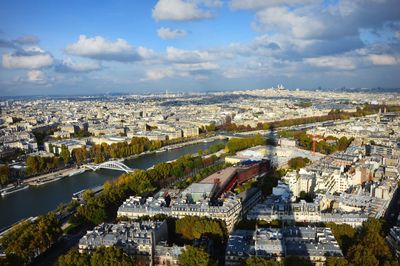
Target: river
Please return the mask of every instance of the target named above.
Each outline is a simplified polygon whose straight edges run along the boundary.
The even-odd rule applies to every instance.
[[[0,229],[8,226],[22,219],[43,214],[56,208],[61,203],[66,203],[70,201],[73,193],[87,188],[91,188],[102,184],[107,180],[112,180],[123,173],[119,171],[107,170],[102,169],[95,172],[91,171],[87,171],[83,173],[57,181],[37,187],[32,187],[6,196],[0,199]],[[127,159],[124,163],[130,167],[136,169],[146,169],[158,163],[173,160],[186,154],[191,154],[196,153],[200,149],[206,149],[213,144],[221,141],[220,139],[212,142],[194,144],[165,152],[148,154],[132,159]]]

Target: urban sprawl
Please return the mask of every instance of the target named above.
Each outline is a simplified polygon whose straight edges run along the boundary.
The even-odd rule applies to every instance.
[[[15,194],[66,178],[77,178],[86,171],[105,169],[121,171],[121,176],[103,185],[74,193],[70,202],[55,210],[37,217],[31,217],[4,228],[0,235],[0,262],[24,264],[45,262],[49,252],[59,249],[58,258],[51,262],[61,265],[82,265],[93,262],[99,254],[109,254],[129,264],[146,265],[189,265],[184,261],[195,260],[200,265],[216,263],[220,265],[380,265],[385,261],[395,264],[400,257],[400,224],[398,187],[400,179],[400,93],[288,90],[280,86],[276,88],[229,92],[191,93],[174,93],[138,95],[55,97],[5,99],[0,102],[0,180],[2,201]],[[141,170],[126,165],[124,160],[148,154],[166,152],[192,144],[217,141],[207,149]]]

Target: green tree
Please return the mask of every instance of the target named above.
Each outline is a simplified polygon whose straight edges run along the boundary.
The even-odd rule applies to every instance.
[[[38,173],[40,168],[39,160],[38,160],[37,156],[28,156],[26,162],[27,167],[27,171],[28,175],[33,175]]]
[[[67,164],[70,160],[70,153],[68,149],[65,145],[62,145],[61,149],[60,156],[63,160],[64,164]]]
[[[101,247],[96,249],[94,253],[91,256],[90,260],[90,264],[93,266],[107,266],[111,265],[120,266],[127,266],[134,265],[134,260],[130,257],[119,248],[115,247]]]
[[[58,262],[59,266],[85,266],[90,265],[90,256],[87,252],[81,253],[80,254],[77,248],[73,248],[64,255],[60,256],[58,260]]]
[[[295,256],[289,256],[284,259],[284,266],[313,266],[313,263],[308,259],[303,258]]]
[[[247,258],[244,263],[244,266],[278,266],[280,265],[279,262],[278,262],[274,260],[265,259],[261,257],[256,256],[252,256],[248,258]]]
[[[17,225],[5,234],[0,241],[0,243],[3,247],[8,260],[13,265],[22,265],[31,262],[33,258],[47,250],[50,246],[58,240],[62,233],[61,226],[54,212],[50,212],[45,216],[41,216],[34,222],[25,221]]]
[[[191,246],[186,246],[182,253],[179,255],[178,260],[180,266],[207,266],[216,264],[210,259],[210,258],[207,252],[200,248]]]
[[[10,173],[10,169],[8,165],[3,165],[1,166],[0,167],[0,185],[3,186],[7,185],[11,180]]]
[[[294,157],[296,158],[291,158],[288,162],[288,166],[292,169],[297,170],[301,168],[304,168],[308,163],[309,165],[310,161],[308,158],[302,157]]]
[[[176,232],[182,235],[183,238],[188,240],[199,239],[202,235],[207,235],[211,236],[215,238],[222,239],[226,236],[227,232],[225,223],[219,220],[215,220],[204,217],[188,216],[177,220],[175,224],[176,224]]]

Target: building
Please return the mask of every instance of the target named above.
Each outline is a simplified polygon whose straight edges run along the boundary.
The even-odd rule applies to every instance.
[[[236,230],[230,234],[227,242],[225,254],[225,266],[231,266],[240,265],[250,256],[255,255],[254,238],[255,232],[252,230]]]
[[[192,216],[205,217],[222,220],[226,223],[228,230],[232,230],[234,225],[240,216],[241,210],[241,200],[232,194],[212,202],[209,194],[214,188],[208,185],[203,187],[195,185],[197,186],[189,188],[185,191],[190,193],[181,193],[178,198],[173,200],[168,205],[166,198],[160,196],[154,197],[150,197],[145,200],[140,197],[129,197],[119,208],[117,214],[118,217],[126,217],[132,219],[145,216],[154,216],[158,214],[162,214],[177,218],[182,218],[186,216]]]
[[[162,191],[154,196],[144,199],[140,197],[130,197],[119,207],[117,216],[125,216],[132,219],[144,216],[153,216],[158,214],[162,214],[173,217],[182,218],[185,216],[197,216],[223,220],[229,230],[233,229],[235,222],[259,201],[261,197],[261,191],[257,189],[252,189],[239,195],[235,195],[230,191],[235,185],[253,178],[259,177],[265,174],[269,162],[264,160],[260,162],[238,165],[226,168],[207,177],[198,183],[193,183],[185,189],[174,196],[172,195],[177,193],[170,193]]]
[[[80,148],[85,145],[87,145],[87,140],[83,139],[66,139],[64,140],[53,141],[45,142],[44,145],[45,151],[50,152],[56,154],[60,154],[61,150],[62,150],[62,146],[66,146],[70,153],[72,150],[76,148]]]
[[[128,255],[135,256],[141,256],[153,258],[156,244],[167,239],[168,234],[167,223],[166,221],[143,221],[139,222],[123,222],[116,224],[110,224],[104,223],[97,226],[92,230],[87,232],[79,241],[79,252],[90,252],[95,249],[102,246],[108,247],[111,246],[116,246],[122,248]]]
[[[167,265],[172,266],[179,265],[178,262],[179,255],[181,254],[184,249],[184,247],[176,246],[177,245],[168,246],[166,242],[161,242],[155,246],[154,263],[155,266],[163,266]]]
[[[281,261],[284,257],[293,256],[303,257],[309,259],[315,265],[325,265],[328,257],[343,257],[343,254],[334,236],[329,228],[321,227],[300,227],[291,226],[282,228],[257,228],[255,231],[251,230],[235,230],[229,237],[225,254],[225,261],[226,265],[241,265],[244,260],[251,256],[258,256],[279,261]]]

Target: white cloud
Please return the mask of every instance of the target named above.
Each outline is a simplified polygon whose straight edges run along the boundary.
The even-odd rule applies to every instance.
[[[27,72],[27,79],[29,82],[38,83],[44,83],[46,82],[46,78],[43,72],[39,70],[32,70]]]
[[[214,59],[208,51],[193,50],[189,51],[190,50],[184,50],[173,47],[167,47],[166,52],[166,56],[167,60],[174,62],[189,63],[195,63],[207,61]]]
[[[171,77],[175,74],[174,70],[165,68],[162,68],[158,69],[153,69],[146,71],[146,79],[142,81],[149,80],[159,80],[167,77]]]
[[[260,30],[267,31],[278,31],[286,33],[291,35],[297,38],[304,39],[311,38],[317,34],[325,31],[325,27],[322,21],[313,18],[313,17],[306,14],[300,14],[290,10],[289,8],[281,7],[271,7],[257,12],[256,19],[255,27]]]
[[[351,58],[350,57],[342,56],[320,56],[322,57],[309,58],[305,59],[304,62],[318,67],[330,68],[344,70],[350,70],[355,69],[355,64]]]
[[[212,16],[211,12],[207,10],[202,9],[199,5],[201,1],[179,0],[159,0],[155,6],[152,11],[152,17],[158,21],[163,20],[184,21],[191,20],[195,20],[211,18]]]
[[[400,31],[396,31],[394,34],[397,39],[400,40]]]
[[[100,70],[102,67],[100,63],[96,61],[87,61],[75,62],[68,58],[60,63],[60,64],[56,66],[56,71],[61,72],[88,72],[98,70]]]
[[[137,49],[137,54],[143,59],[149,59],[155,57],[156,54],[155,53],[152,49],[144,48],[146,47],[139,46]]]
[[[38,69],[50,66],[53,64],[53,59],[51,55],[47,53],[43,53],[37,52],[32,53],[27,51],[18,52],[13,54],[9,53],[4,54],[2,59],[3,67],[11,69]]]
[[[233,9],[255,9],[267,7],[284,5],[301,4],[308,4],[312,2],[316,2],[316,0],[231,0],[230,5]]]
[[[127,62],[143,60],[145,55],[150,55],[148,48],[145,52],[143,47],[136,49],[127,42],[126,40],[119,38],[114,41],[108,40],[100,36],[89,38],[84,35],[80,35],[79,40],[75,43],[69,45],[65,50],[67,53],[84,57],[101,60],[107,60],[114,61]]]
[[[397,57],[393,55],[385,54],[371,54],[367,56],[368,60],[374,64],[375,65],[395,65],[400,63],[400,59]]]
[[[184,30],[178,29],[174,29],[162,27],[161,29],[160,27],[157,31],[158,36],[163,39],[173,39],[183,37],[187,35],[188,33]]]
[[[192,71],[209,70],[214,70],[219,68],[219,65],[215,63],[209,62],[203,62],[203,63],[185,64],[176,64],[173,66],[177,69],[185,71]]]

